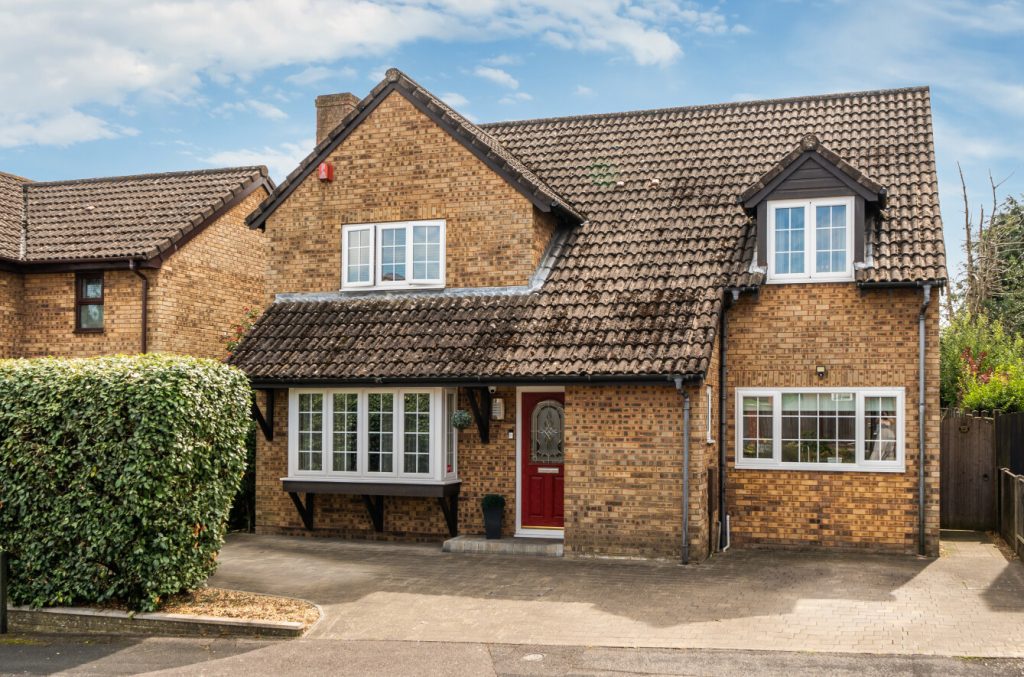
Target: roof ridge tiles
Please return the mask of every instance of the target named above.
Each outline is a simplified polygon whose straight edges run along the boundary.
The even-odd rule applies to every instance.
[[[740,108],[762,105],[772,105],[831,100],[916,92],[930,93],[930,88],[927,84],[900,88],[880,89],[859,91],[839,92],[826,94],[762,99],[646,109],[638,109],[576,115],[504,120],[476,124],[482,129],[507,126],[622,117],[629,116],[653,115],[677,112]]]
[[[250,174],[258,172],[261,176],[268,177],[269,173],[267,167],[260,165],[216,168],[196,170],[186,170],[100,177],[92,177],[77,179],[46,181],[40,181],[24,180],[32,187],[45,187],[123,181],[145,179],[216,175],[221,174],[246,172]]]

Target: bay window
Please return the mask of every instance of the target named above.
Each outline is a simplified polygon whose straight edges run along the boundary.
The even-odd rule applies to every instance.
[[[767,206],[768,216],[768,280],[777,282],[840,281],[853,279],[853,235],[854,197],[807,200],[788,200],[770,201]]]
[[[365,224],[347,224],[342,227],[342,289],[371,289],[434,288],[443,287],[445,278],[445,222],[441,220]]]
[[[457,404],[456,391],[442,388],[392,389],[387,388],[362,388],[358,389],[292,389],[289,398],[289,477],[293,478],[372,482],[377,481],[423,483],[453,481],[457,478],[457,432],[450,424],[451,413]]]
[[[736,468],[783,468],[809,470],[849,470],[899,472],[904,471],[904,392],[902,388],[833,389],[790,388],[786,389],[737,389],[736,413],[737,431]]]

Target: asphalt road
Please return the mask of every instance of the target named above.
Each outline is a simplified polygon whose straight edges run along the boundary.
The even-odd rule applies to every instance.
[[[569,646],[562,647],[459,643],[360,641],[320,639],[281,640],[193,639],[11,635],[0,638],[0,675],[74,674],[78,675],[181,674],[224,675],[448,675],[618,675],[838,675],[863,677],[915,675],[1024,675],[1024,659],[995,659],[849,654],[609,648]]]

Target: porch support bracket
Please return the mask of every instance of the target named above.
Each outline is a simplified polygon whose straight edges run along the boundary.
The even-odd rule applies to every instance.
[[[478,430],[481,442],[485,444],[489,443],[489,422],[492,399],[489,389],[485,387],[472,387],[467,389],[467,395]]]
[[[289,495],[295,506],[306,530],[313,530],[314,520],[313,521],[314,511],[314,498],[315,494],[310,493],[306,493],[306,501],[304,505],[297,492],[289,492]]]
[[[274,436],[273,417],[275,398],[275,392],[272,388],[263,391],[266,397],[266,408],[268,413],[266,417],[259,408],[255,395],[253,397],[251,410],[252,416],[257,423],[267,441],[273,441]]]
[[[455,493],[449,497],[438,497],[438,502],[444,515],[445,520],[451,537],[458,536],[458,514],[459,494]]]
[[[362,499],[372,521],[375,532],[381,533],[384,529],[384,496],[380,495],[376,496],[372,496],[363,494]]]

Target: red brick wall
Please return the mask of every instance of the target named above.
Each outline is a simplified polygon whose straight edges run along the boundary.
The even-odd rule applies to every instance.
[[[221,359],[227,356],[226,344],[234,335],[233,327],[243,321],[245,307],[261,311],[265,300],[266,237],[261,231],[248,228],[244,220],[268,194],[264,189],[258,189],[170,256],[158,272],[146,272],[150,277],[149,321],[150,351],[176,353]]]
[[[127,354],[139,352],[141,343],[140,325],[141,311],[140,280],[130,271],[104,271],[104,331],[100,333],[75,333],[75,273],[25,274],[24,279],[23,308],[23,328],[18,351],[18,357],[35,357],[52,355],[67,357],[87,357],[108,354]]]
[[[319,182],[314,174],[306,178],[267,221],[266,233],[270,241],[268,293],[337,291],[341,282],[341,229],[343,224],[445,218],[447,243],[446,274],[448,287],[475,287],[520,285],[528,283],[554,225],[550,217],[536,211],[530,201],[399,94],[393,91],[340,145],[329,158],[336,170],[334,182]]]
[[[729,460],[728,496],[733,542],[738,547],[748,545],[821,546],[917,552],[918,397],[918,315],[923,293],[915,289],[859,291],[854,284],[764,285],[758,298],[745,294],[730,313],[728,346],[729,426],[728,452]],[[904,386],[905,392],[906,473],[822,472],[735,469],[735,387],[845,387]],[[927,384],[926,525],[929,553],[937,555],[939,520],[939,369],[938,336],[939,298],[935,294],[927,316]],[[825,380],[815,376],[816,365],[829,369]]]
[[[23,279],[21,274],[0,271],[0,359],[16,356],[18,340],[21,332],[23,284]]]
[[[567,555],[633,556],[678,559],[682,552],[682,517],[683,399],[673,385],[624,386],[573,386],[566,389],[566,515],[565,546]],[[711,447],[707,445],[704,426],[705,406],[695,387],[687,388],[691,402],[691,482],[689,528],[690,560],[696,563],[707,556],[709,524],[706,508],[706,473]]]

